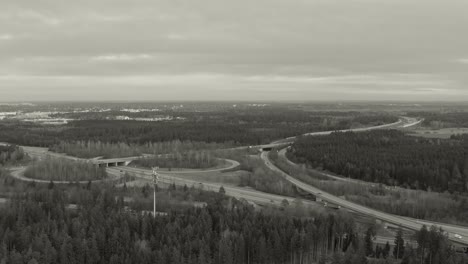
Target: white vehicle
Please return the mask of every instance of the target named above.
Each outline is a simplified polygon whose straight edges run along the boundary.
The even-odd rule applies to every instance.
[[[455,234],[454,237],[458,239],[462,239],[462,236],[458,234]]]

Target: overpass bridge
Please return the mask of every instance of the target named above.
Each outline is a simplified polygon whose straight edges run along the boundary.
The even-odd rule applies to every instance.
[[[93,159],[87,160],[90,162],[101,167],[110,167],[127,166],[133,161],[138,160],[143,158],[156,157],[166,157],[170,155],[168,154],[158,154],[160,155],[152,154],[143,154],[139,156],[126,157],[120,158],[100,159]]]
[[[90,162],[100,167],[110,167],[127,166],[133,161],[139,159],[143,157],[144,156],[138,156],[134,157],[121,158],[103,159],[92,159],[87,161]]]

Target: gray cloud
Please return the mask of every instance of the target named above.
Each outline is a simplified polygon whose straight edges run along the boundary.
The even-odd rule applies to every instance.
[[[5,0],[0,2],[0,88],[2,100],[20,100],[27,95],[35,94],[31,99],[77,99],[76,89],[93,91],[94,96],[104,99],[146,99],[145,93],[158,93],[166,99],[177,99],[182,93],[185,99],[289,99],[387,99],[458,100],[467,95],[466,61],[468,38],[466,34],[468,2],[461,0],[438,1],[434,0],[277,0],[234,1],[218,0],[191,1],[187,0],[100,0],[67,1],[51,0]]]

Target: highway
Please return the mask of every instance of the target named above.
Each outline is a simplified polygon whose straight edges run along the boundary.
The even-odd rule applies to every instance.
[[[335,132],[357,132],[375,130],[380,129],[397,128],[401,128],[405,126],[405,125],[409,125],[408,121],[409,123],[410,118],[405,117],[401,117],[398,121],[393,123],[374,126],[369,127],[355,128],[340,130],[334,130],[326,131],[314,132],[303,134],[303,136],[308,136],[329,135]],[[298,136],[292,136],[294,137],[290,137],[272,142],[272,143],[268,145],[283,145],[286,143],[291,143],[295,141],[297,137]],[[411,124],[408,127],[416,125],[417,124]]]
[[[423,122],[425,120],[423,119],[419,119],[419,120],[415,118],[406,118],[407,123],[402,126],[402,128],[406,128],[415,126]]]
[[[240,199],[244,199],[248,201],[261,204],[276,205],[280,205],[285,199],[291,204],[299,200],[298,199],[290,197],[261,192],[253,189],[220,184],[221,183],[203,182],[180,178],[175,175],[159,174],[159,181],[166,184],[175,184],[178,186],[182,186],[186,185],[190,187],[193,186],[206,190],[218,192],[221,187],[225,188],[226,195]],[[117,174],[118,173],[127,172],[137,177],[145,180],[152,181],[152,171],[148,169],[135,168],[129,167],[110,167],[106,169],[109,173]],[[312,207],[316,209],[323,208],[323,206],[313,201],[299,199],[304,206],[308,207]]]
[[[415,231],[419,230],[424,225],[435,225],[444,229],[448,234],[451,241],[458,244],[468,246],[468,228],[440,223],[424,221],[421,220],[398,216],[386,213],[370,208],[351,202],[328,193],[303,182],[289,175],[274,165],[268,157],[268,152],[263,152],[260,157],[270,169],[280,174],[287,180],[299,188],[315,196],[320,198],[324,201],[338,205],[342,207],[362,214],[368,216]],[[337,131],[330,131],[310,133],[305,135],[309,136],[328,135],[334,132],[341,132],[352,131],[356,132],[387,128],[408,128],[419,124],[424,121],[422,119],[418,120],[413,118],[408,118],[402,117],[398,122],[391,124],[366,128],[352,129]],[[341,180],[345,179],[345,178],[329,175],[331,177]],[[456,234],[461,235],[461,239],[455,237]],[[281,141],[276,141],[271,144],[281,143]],[[280,154],[284,155],[284,152]]]
[[[261,155],[262,160],[264,161],[268,168],[278,173],[290,182],[299,188],[312,194],[315,196],[320,198],[325,201],[338,205],[342,207],[362,214],[371,217],[415,231],[419,230],[424,225],[421,222],[413,219],[402,217],[386,213],[373,209],[351,202],[328,193],[303,182],[295,178],[284,172],[273,164],[268,157],[268,152],[263,152]],[[454,228],[453,226],[440,223],[433,223],[436,225],[441,227],[448,232],[450,241],[468,246],[468,228]],[[455,238],[455,234],[462,235],[462,239]]]

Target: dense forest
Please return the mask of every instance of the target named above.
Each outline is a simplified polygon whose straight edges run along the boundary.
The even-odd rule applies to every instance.
[[[278,109],[271,113],[264,111],[254,111],[238,112],[234,111],[212,112],[186,112],[187,119],[179,120],[155,122],[100,120],[83,120],[73,121],[66,125],[60,126],[41,125],[27,122],[13,121],[0,121],[0,137],[4,141],[24,145],[50,147],[64,142],[85,141],[93,141],[134,144],[145,144],[149,142],[168,142],[176,140],[201,142],[252,145],[268,143],[274,140],[316,131],[333,130],[393,122],[397,120],[395,116],[371,113],[366,115],[350,112],[319,113]]]
[[[83,190],[83,203],[79,205],[78,211],[65,211],[65,198],[62,191],[52,190],[43,192],[16,200],[1,213],[0,217],[2,244],[0,256],[7,257],[7,263],[25,263],[34,259],[41,263],[239,263],[284,263],[292,259],[296,263],[305,263],[307,259],[318,258],[327,252],[346,250],[358,246],[356,232],[353,222],[349,220],[320,217],[315,220],[295,220],[287,217],[263,215],[255,212],[248,206],[237,203],[224,206],[219,202],[202,209],[190,209],[180,212],[170,212],[168,216],[154,218],[149,215],[132,214],[124,211],[122,205],[109,189],[96,192]],[[354,234],[339,240],[337,234]]]
[[[395,259],[401,259],[403,263],[420,263],[421,258],[435,264],[464,264],[467,258],[454,252],[443,233],[435,229],[428,230],[424,228],[414,237],[421,245],[416,249],[406,244],[400,231],[394,239],[398,246],[391,250],[389,246],[375,248],[372,241],[374,234],[371,227],[361,235],[353,220],[345,216],[331,214],[302,219],[276,214],[266,214],[256,211],[249,205],[227,198],[221,194],[204,208],[192,208],[168,212],[167,216],[154,217],[149,214],[141,214],[126,210],[123,197],[111,186],[93,186],[89,188],[78,189],[75,193],[77,200],[76,209],[68,209],[69,195],[65,189],[54,186],[37,189],[17,196],[0,210],[0,263],[162,263],[166,264],[179,263],[221,263],[225,264],[242,263],[323,263],[344,264],[395,263]]]
[[[13,164],[23,160],[26,157],[22,149],[14,145],[0,145],[0,165],[5,165],[13,163]]]
[[[181,153],[190,151],[211,150],[232,147],[232,145],[227,144],[211,143],[174,140],[172,140],[174,141],[162,142],[148,142],[145,144],[140,145],[131,143],[130,144],[122,142],[115,143],[96,141],[61,142],[51,147],[49,150],[60,153],[65,153],[72,156],[83,158],[91,158],[98,157],[109,158],[124,157],[139,156],[145,154],[158,154]]]
[[[362,180],[406,187],[415,189],[430,190],[441,192],[447,191],[459,193],[468,191],[468,140],[450,140],[418,138],[406,135],[402,132],[393,130],[380,130],[360,133],[334,133],[328,136],[312,137],[301,137],[288,152],[288,156],[293,160],[299,163],[307,163],[313,167],[333,172],[343,176]]]
[[[189,152],[170,154],[172,155],[163,155],[152,157],[147,157],[136,160],[132,164],[149,168],[154,167],[158,167],[171,169],[176,168],[183,168],[202,169],[215,167],[222,162],[216,158],[208,151],[187,151]]]
[[[97,167],[96,165],[90,163],[74,161],[66,159],[47,158],[43,160],[35,162],[26,169],[25,176],[33,179],[57,181],[68,181],[72,182],[79,181],[88,181],[101,180],[106,178],[107,174],[104,168]]]

